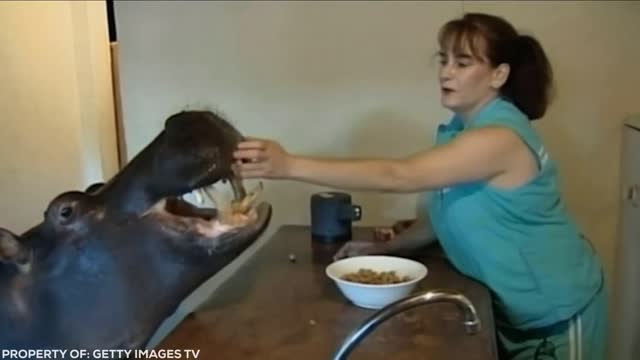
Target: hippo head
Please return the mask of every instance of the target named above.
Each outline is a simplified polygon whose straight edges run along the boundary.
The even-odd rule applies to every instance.
[[[42,222],[20,235],[0,227],[0,349],[63,348],[123,349],[142,348],[165,318],[171,315],[186,296],[240,254],[263,233],[271,218],[271,207],[265,203],[255,204],[255,193],[246,193],[241,181],[231,171],[232,153],[242,136],[233,126],[216,114],[206,111],[185,111],[169,117],[159,135],[109,181],[91,186],[84,191],[71,191],[60,194],[47,205]],[[209,187],[218,181],[232,185],[234,196],[231,206],[218,204],[217,208],[203,208],[182,200],[183,195]]]

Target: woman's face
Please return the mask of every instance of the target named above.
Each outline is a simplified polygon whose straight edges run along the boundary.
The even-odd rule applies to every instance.
[[[453,46],[449,46],[439,52],[440,62],[439,78],[441,91],[441,101],[442,105],[460,115],[465,119],[472,117],[482,106],[495,97],[508,75],[508,65],[503,65],[493,68],[484,54],[484,46],[478,48],[478,56],[473,55],[467,40],[461,50],[456,52]]]

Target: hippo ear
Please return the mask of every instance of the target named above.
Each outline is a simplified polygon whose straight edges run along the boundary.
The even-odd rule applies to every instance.
[[[94,183],[88,187],[86,188],[85,192],[89,194],[93,194],[95,193],[104,186],[104,183],[102,182],[97,182],[99,183]]]
[[[13,264],[22,272],[28,272],[30,269],[30,253],[26,247],[19,240],[18,236],[6,229],[0,228],[0,263]]]

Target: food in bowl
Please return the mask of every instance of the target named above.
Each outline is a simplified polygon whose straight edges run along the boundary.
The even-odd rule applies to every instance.
[[[350,272],[345,274],[341,276],[341,279],[348,281],[359,283],[368,284],[395,284],[405,282],[412,280],[411,276],[406,276],[401,277],[396,274],[396,271],[384,271],[378,272],[371,269],[365,268],[361,268],[356,272]]]
[[[410,295],[421,280],[427,276],[428,271],[425,265],[416,261],[396,256],[376,255],[363,255],[340,259],[328,265],[325,271],[327,276],[334,281],[343,296],[357,306],[372,309],[379,309],[393,302]],[[344,279],[344,276],[358,274],[362,269],[380,273],[393,271],[399,278],[409,277],[409,280],[397,283],[389,283],[375,284],[351,281]]]

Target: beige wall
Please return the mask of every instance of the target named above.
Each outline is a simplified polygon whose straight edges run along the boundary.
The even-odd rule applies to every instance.
[[[437,49],[435,35],[441,24],[464,11],[483,11],[505,16],[518,27],[537,36],[547,50],[555,71],[559,95],[545,118],[537,124],[554,158],[559,162],[566,202],[603,256],[608,276],[613,272],[619,197],[619,158],[622,121],[629,113],[639,112],[640,46],[636,38],[640,31],[640,2],[468,2],[212,2],[194,3],[182,2],[117,2],[117,16],[121,50],[122,90],[127,143],[130,158],[160,130],[165,117],[186,107],[208,106],[219,110],[246,134],[279,139],[290,151],[318,155],[359,156],[400,156],[431,145],[435,126],[449,116],[438,103],[437,64],[431,57]],[[308,198],[321,188],[298,183],[267,181],[265,198],[274,204],[273,232],[281,223],[309,223]],[[363,224],[381,224],[414,214],[414,196],[354,193],[355,201],[364,206]]]
[[[117,169],[113,108],[105,8],[104,2],[3,2],[0,6],[0,111],[2,115],[0,137],[0,225],[18,233],[22,232],[42,219],[42,213],[51,199],[63,191],[82,188],[95,181],[100,181],[112,175]]]

